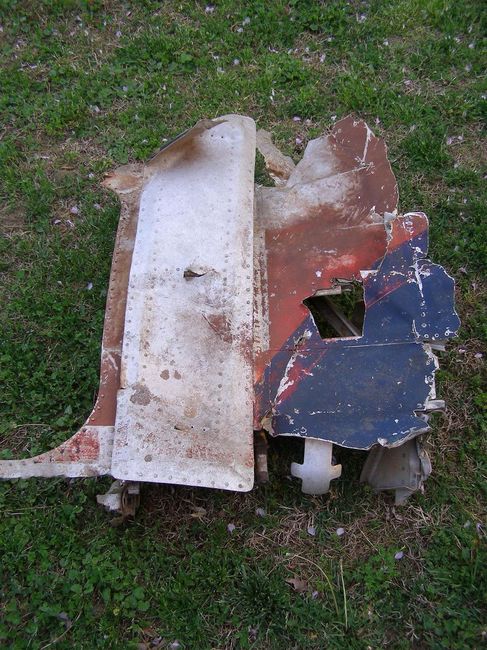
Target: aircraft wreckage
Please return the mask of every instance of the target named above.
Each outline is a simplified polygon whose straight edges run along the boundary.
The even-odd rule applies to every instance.
[[[369,452],[360,478],[377,490],[394,490],[398,504],[420,487],[432,469],[422,443],[431,413],[445,408],[435,393],[436,350],[443,350],[446,340],[456,335],[460,323],[454,309],[454,284],[443,268],[428,261],[428,219],[420,212],[398,215],[398,190],[384,146],[363,121],[348,117],[336,123],[330,133],[309,142],[298,165],[282,154],[248,116],[231,115],[202,121],[163,148],[148,164],[124,166],[107,177],[104,184],[120,195],[121,213],[111,270],[102,343],[100,381],[97,401],[83,428],[56,449],[30,459],[0,461],[0,478],[111,475],[118,481],[98,500],[113,510],[133,510],[140,481],[247,491],[253,487],[255,467],[260,478],[266,474],[266,436],[295,436],[303,439],[304,455],[301,463],[292,463],[291,474],[301,479],[303,492],[323,495],[342,470],[332,458],[333,445]],[[336,298],[360,284],[362,321],[338,308]],[[256,148],[261,152],[275,187],[253,186]]]

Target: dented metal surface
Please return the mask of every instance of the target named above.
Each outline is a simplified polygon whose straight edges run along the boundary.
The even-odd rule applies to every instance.
[[[254,471],[252,429],[258,432],[258,475],[267,474],[265,447],[261,432],[305,438],[304,463],[293,463],[292,474],[302,479],[305,492],[324,493],[342,469],[332,461],[332,444],[371,451],[361,477],[377,489],[395,489],[398,502],[420,487],[432,468],[419,440],[429,430],[428,415],[444,405],[436,399],[434,377],[438,364],[434,351],[456,334],[459,324],[453,303],[453,281],[442,268],[427,260],[428,222],[423,213],[397,214],[398,192],[385,147],[364,122],[350,117],[338,122],[330,133],[310,142],[297,165],[275,147],[268,133],[256,130],[251,118],[230,115],[214,120],[203,120],[167,145],[145,165],[127,165],[107,177],[104,185],[119,194],[122,207],[111,273],[103,335],[99,394],[92,413],[81,430],[57,449],[32,459],[0,462],[0,477],[111,475],[122,481],[153,481],[245,490],[252,488]],[[356,281],[363,286],[365,313],[362,330],[336,309],[331,298]],[[253,187],[255,147],[261,152],[276,187]],[[322,315],[337,331],[340,338],[323,338],[309,306],[320,295]]]

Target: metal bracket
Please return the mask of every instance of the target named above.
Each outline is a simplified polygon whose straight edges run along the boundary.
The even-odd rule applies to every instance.
[[[380,446],[373,447],[369,453],[360,477],[361,482],[366,482],[376,491],[394,490],[396,505],[403,504],[411,494],[422,488],[424,482],[431,473],[431,463],[427,453],[422,444],[422,436],[418,436],[406,442],[402,446],[388,449]]]
[[[334,465],[332,462],[332,454],[333,444],[319,439],[306,438],[304,441],[304,458],[302,464],[294,462],[291,465],[291,475],[302,479],[302,492],[306,494],[320,495],[328,492],[330,487],[330,481],[337,478],[341,475],[342,467],[340,464]]]
[[[111,485],[107,492],[96,497],[98,504],[103,505],[108,511],[120,513],[123,518],[134,516],[140,503],[140,483],[136,482],[128,482],[116,480]]]

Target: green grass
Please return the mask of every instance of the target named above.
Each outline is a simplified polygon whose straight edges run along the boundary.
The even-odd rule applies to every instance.
[[[481,648],[486,636],[487,557],[482,519],[486,501],[486,402],[484,349],[486,336],[485,117],[485,8],[480,0],[422,0],[217,2],[212,13],[196,2],[0,1],[0,274],[1,298],[0,329],[0,430],[2,454],[31,454],[50,449],[83,422],[95,397],[106,287],[119,209],[116,198],[101,189],[102,174],[122,163],[147,159],[161,144],[201,118],[232,112],[248,114],[273,133],[281,149],[298,159],[307,141],[350,112],[365,119],[387,142],[404,210],[425,210],[431,221],[431,256],[457,278],[457,303],[463,323],[460,339],[443,356],[437,392],[449,402],[448,414],[437,420],[430,438],[434,470],[425,492],[396,509],[388,496],[376,496],[358,483],[362,454],[340,451],[344,472],[325,498],[306,498],[287,477],[290,460],[300,452],[296,441],[277,441],[271,450],[272,483],[245,495],[147,485],[136,521],[115,529],[95,503],[95,494],[107,488],[109,480],[14,481],[0,484],[0,646],[11,648],[168,648],[177,641],[184,649],[279,648]],[[295,591],[287,581],[295,577],[305,582],[305,591]],[[255,515],[256,508],[265,508],[265,518]]]

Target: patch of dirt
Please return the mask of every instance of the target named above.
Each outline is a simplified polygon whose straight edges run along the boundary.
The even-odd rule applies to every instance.
[[[26,228],[26,219],[24,211],[20,208],[13,208],[10,207],[6,208],[0,208],[0,234],[9,234],[18,232]]]

